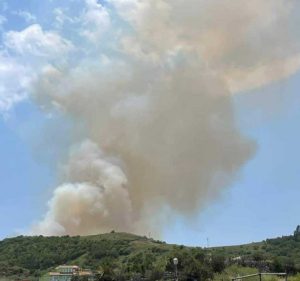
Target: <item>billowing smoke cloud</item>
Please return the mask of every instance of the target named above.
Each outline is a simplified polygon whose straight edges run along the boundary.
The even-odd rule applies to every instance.
[[[128,229],[132,220],[131,204],[127,187],[127,179],[117,162],[113,159],[106,159],[95,143],[88,141],[84,141],[77,147],[72,150],[69,161],[65,168],[66,181],[70,182],[57,187],[49,204],[50,209],[46,216],[45,220],[35,227],[35,232],[40,232],[48,234],[54,233],[59,234],[67,234],[77,235],[79,228],[81,234],[87,234],[102,231],[108,231],[117,226]],[[118,211],[123,210],[123,212]]]
[[[110,19],[111,27],[106,26],[106,36],[102,33],[98,44],[95,36],[90,44],[94,44],[78,62],[71,61],[67,66],[50,65],[44,68],[34,87],[35,99],[46,110],[54,113],[58,110],[74,120],[74,130],[80,130],[83,138],[74,140],[74,145],[70,148],[69,157],[62,170],[62,184],[55,189],[45,218],[34,226],[34,232],[45,234],[89,234],[107,231],[112,229],[142,233],[149,231],[159,233],[172,214],[192,216],[221,194],[223,189],[229,186],[236,177],[238,172],[255,150],[255,145],[240,133],[236,125],[231,97],[232,90],[253,88],[285,76],[296,70],[300,60],[293,62],[292,57],[298,58],[299,42],[285,31],[293,20],[289,20],[296,2],[279,0],[262,1],[218,0],[186,1],[178,0],[164,1],[111,0],[109,7],[124,25],[123,29],[116,28]],[[262,69],[272,69],[272,65],[276,65],[278,69],[266,74]],[[100,5],[90,0],[89,5],[98,9]],[[101,11],[107,19],[108,13]],[[263,71],[263,77],[256,74]]]

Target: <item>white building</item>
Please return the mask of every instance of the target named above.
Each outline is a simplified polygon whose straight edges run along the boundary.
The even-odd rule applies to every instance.
[[[92,271],[88,270],[84,270],[79,267],[80,266],[72,265],[62,265],[55,268],[55,271],[51,272],[49,272],[50,281],[71,281],[72,277],[75,276],[84,277],[82,276],[87,276],[88,280],[91,281],[93,280],[93,275]]]

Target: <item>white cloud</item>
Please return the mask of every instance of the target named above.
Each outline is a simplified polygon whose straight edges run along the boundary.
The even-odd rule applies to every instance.
[[[71,51],[75,49],[72,43],[64,38],[59,34],[53,31],[44,31],[41,26],[37,24],[33,24],[21,31],[9,31],[3,34],[4,41],[3,52],[0,52],[0,114],[6,115],[13,106],[13,105],[27,98],[29,94],[30,88],[35,77],[42,71],[43,67],[52,61],[58,59],[61,61]]]
[[[54,26],[57,28],[61,28],[65,23],[69,23],[73,24],[78,22],[79,20],[79,18],[74,16],[72,17],[67,14],[68,10],[66,9],[60,8],[56,8],[53,10],[54,18],[55,16],[55,21]]]
[[[19,10],[20,11],[16,11],[12,12],[12,14],[16,15],[24,19],[27,23],[31,23],[36,22],[37,19],[36,16],[35,16],[27,11]]]
[[[137,23],[137,21],[142,20],[143,16],[143,11],[146,10],[148,5],[151,4],[144,1],[132,0],[111,0],[111,2],[115,7],[117,11],[123,18],[131,23]]]
[[[3,24],[7,21],[6,17],[5,17],[1,15],[0,16],[0,31],[2,28]]]
[[[9,48],[18,53],[22,55],[32,55],[42,57],[53,58],[67,53],[73,49],[74,47],[71,42],[63,38],[58,34],[54,32],[50,31],[43,31],[40,25],[34,24],[19,32],[17,31],[10,31],[5,34],[5,45]]]
[[[97,2],[97,0],[85,0],[86,8],[86,9],[82,16],[83,29],[81,33],[84,37],[88,38],[90,41],[95,42],[100,38],[103,33],[107,30],[110,25],[110,17],[108,11],[102,5]]]
[[[0,53],[0,114],[6,113],[13,105],[19,102],[27,97],[29,84],[33,77],[32,71],[28,68],[22,65],[17,62],[12,58],[4,55]]]

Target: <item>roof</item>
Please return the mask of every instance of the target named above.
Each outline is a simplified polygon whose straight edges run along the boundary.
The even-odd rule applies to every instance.
[[[49,275],[52,276],[71,276],[74,274],[72,273],[67,273],[53,272],[49,272]]]
[[[75,265],[61,265],[56,268],[79,268],[79,266]]]
[[[83,271],[79,272],[79,275],[82,276],[88,275],[92,275],[92,272],[90,271]]]

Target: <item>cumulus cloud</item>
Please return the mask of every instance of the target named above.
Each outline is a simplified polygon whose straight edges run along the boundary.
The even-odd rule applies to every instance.
[[[11,107],[16,103],[21,101],[28,97],[28,92],[30,83],[33,78],[32,73],[30,69],[20,64],[14,59],[4,54],[0,53],[0,113],[4,114],[8,112]]]
[[[53,13],[55,17],[55,21],[54,26],[58,28],[64,27],[63,26],[66,22],[72,24],[76,23],[80,21],[80,19],[76,17],[70,17],[67,12],[66,9],[59,8],[55,8],[53,11]]]
[[[81,19],[83,28],[82,27],[81,34],[89,40],[93,42],[97,42],[101,37],[103,33],[107,30],[110,25],[110,18],[109,14],[104,6],[103,6],[95,0],[85,0],[85,3],[86,7],[84,12],[82,15]]]
[[[37,21],[37,20],[36,16],[27,11],[21,10],[16,11],[12,12],[12,14],[16,15],[22,18],[27,22],[25,23],[32,23]]]
[[[30,90],[33,80],[48,62],[55,60],[63,61],[62,56],[67,57],[70,51],[74,50],[73,44],[68,40],[53,31],[44,31],[41,26],[37,24],[33,24],[21,31],[7,31],[3,33],[4,44],[0,53],[0,80],[1,84],[0,89],[0,113],[7,115],[12,106],[29,97]]]
[[[38,57],[42,57],[51,58],[61,56],[71,51],[74,47],[72,43],[53,31],[44,31],[39,24],[34,24],[21,31],[10,31],[6,33],[4,39],[6,47],[21,55],[33,55]]]

